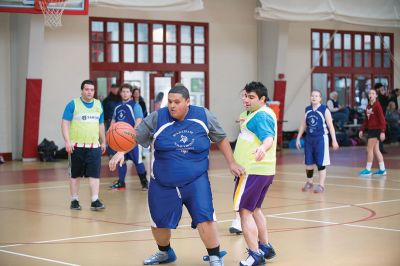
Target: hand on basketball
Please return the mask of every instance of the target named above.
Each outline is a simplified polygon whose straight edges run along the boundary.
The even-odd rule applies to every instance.
[[[117,152],[111,159],[109,162],[109,167],[111,171],[114,171],[116,168],[118,163],[121,167],[124,161],[124,152]]]

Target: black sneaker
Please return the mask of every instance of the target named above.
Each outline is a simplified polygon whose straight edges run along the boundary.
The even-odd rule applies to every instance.
[[[146,172],[142,174],[139,174],[140,184],[141,182],[142,187],[142,191],[147,191],[148,189],[148,185],[147,176],[146,178],[147,174]]]
[[[141,183],[142,187],[142,191],[147,191],[148,189],[148,184],[147,179],[146,181]]]
[[[122,182],[118,180],[108,188],[111,188],[109,189],[121,190],[125,190],[126,188],[125,182]]]
[[[70,205],[70,209],[75,210],[81,210],[81,207],[78,200],[72,200]]]
[[[91,210],[96,211],[103,209],[105,209],[105,205],[98,199],[97,200],[92,202],[91,205]]]

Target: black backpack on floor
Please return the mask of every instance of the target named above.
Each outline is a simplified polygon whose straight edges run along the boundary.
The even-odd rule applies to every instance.
[[[40,161],[48,162],[50,161],[54,161],[56,156],[56,153],[58,149],[58,146],[53,142],[55,141],[50,141],[45,138],[38,146],[38,149]]]

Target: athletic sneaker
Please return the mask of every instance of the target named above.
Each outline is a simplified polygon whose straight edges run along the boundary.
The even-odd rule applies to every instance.
[[[314,190],[313,192],[316,193],[323,193],[325,189],[324,188],[324,187],[319,184],[318,184]]]
[[[223,257],[228,253],[225,251],[220,251],[219,256],[211,255],[213,256],[203,256],[203,261],[209,261],[209,265],[212,266],[224,266]]]
[[[235,234],[240,235],[242,232],[241,223],[240,219],[234,219],[232,222],[231,226],[229,227],[229,231],[231,234]]]
[[[260,252],[255,252],[248,249],[248,254],[249,254],[246,260],[244,261],[240,261],[240,266],[257,266],[264,265],[265,263],[265,261],[264,254]]]
[[[77,210],[81,210],[81,207],[78,200],[72,200],[70,205],[70,209]]]
[[[259,249],[263,252],[264,258],[268,260],[274,258],[276,255],[276,253],[274,249],[270,243],[266,244],[261,244],[259,241]]]
[[[310,191],[313,187],[313,183],[307,182],[306,182],[302,189],[303,193],[304,192]]]
[[[118,180],[112,184],[109,188],[111,189],[120,190],[125,190],[126,188],[125,182]]]
[[[386,170],[378,170],[374,172],[373,175],[378,175],[383,176],[387,175],[387,174]]]
[[[360,171],[359,174],[361,176],[371,176],[372,174],[372,172],[371,171],[367,169],[364,169]]]
[[[91,210],[96,211],[103,209],[105,209],[105,205],[98,199],[97,200],[92,202],[91,205]]]
[[[146,179],[146,182],[141,183],[142,187],[142,191],[147,191],[148,189],[148,183]]]
[[[148,189],[147,173],[146,172],[142,174],[139,174],[139,177],[142,188],[142,191],[147,191]]]
[[[172,262],[176,260],[176,256],[174,251],[171,247],[168,251],[159,251],[157,252],[153,255],[143,261],[143,264],[146,265],[150,265],[163,264]]]

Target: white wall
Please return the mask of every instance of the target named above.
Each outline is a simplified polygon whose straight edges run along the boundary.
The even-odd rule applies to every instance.
[[[0,146],[0,153],[7,152],[11,152],[12,148],[11,141],[11,75],[10,40],[10,26],[9,22],[10,18],[9,14],[5,13],[0,13],[0,79]]]
[[[320,22],[316,23],[289,23],[289,35],[286,66],[287,90],[285,104],[285,115],[284,119],[288,121],[284,126],[284,131],[294,130],[298,129],[303,113],[304,108],[309,104],[309,94],[311,89],[310,60],[311,55],[310,40],[311,28],[325,29],[332,29],[358,31],[394,33],[394,40],[395,44],[394,51],[397,64],[394,70],[394,87],[400,87],[400,78],[399,74],[400,70],[399,60],[400,38],[400,30],[398,29],[360,26],[340,23],[328,22]]]
[[[74,98],[80,96],[80,85],[82,81],[89,78],[89,36],[88,38],[89,27],[88,16],[64,16],[62,20],[63,27],[55,30],[45,29],[45,44],[43,64],[43,79],[41,105],[39,136],[39,142],[44,138],[54,140],[60,148],[65,146],[61,133],[61,120],[64,109],[68,102]]]
[[[157,20],[209,22],[210,82],[210,109],[217,117],[231,140],[236,139],[238,129],[235,121],[242,108],[239,93],[245,83],[256,78],[257,74],[257,35],[256,22],[254,18],[255,0],[206,0],[204,10],[193,12],[149,12],[96,7],[90,7],[90,16],[144,19]],[[61,117],[65,106],[69,100],[80,95],[80,83],[89,77],[89,26],[88,17],[82,16],[63,16],[62,20],[63,26],[55,30],[46,29],[44,55],[42,101],[40,124],[39,141],[45,137],[55,141],[60,148],[64,146],[60,128]]]

